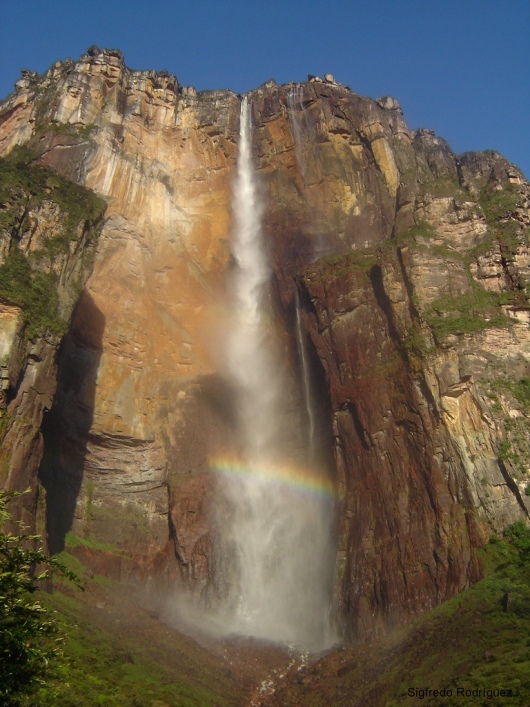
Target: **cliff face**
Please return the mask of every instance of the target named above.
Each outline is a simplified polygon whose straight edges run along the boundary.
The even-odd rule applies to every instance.
[[[41,430],[44,416],[51,408],[56,386],[58,349],[78,298],[91,271],[98,236],[101,229],[105,203],[87,190],[75,185],[46,168],[28,166],[34,156],[17,147],[6,160],[0,160],[0,250],[2,257],[0,268],[0,365],[2,385],[0,395],[0,477],[2,485],[22,491],[31,487],[31,493],[20,498],[20,516],[30,527],[34,527],[38,497],[36,479],[43,452],[43,438]]]
[[[409,131],[395,99],[364,99],[329,78],[278,87],[272,81],[251,93],[254,153],[265,204],[264,227],[273,267],[277,318],[283,325],[293,419],[302,417],[299,364],[292,330],[295,288],[299,292],[323,447],[329,449],[338,492],[338,598],[340,615],[352,636],[365,637],[423,611],[468,585],[480,572],[474,553],[491,530],[528,515],[528,385],[530,346],[527,281],[529,273],[529,187],[522,174],[495,152],[455,156],[445,142],[428,131]],[[44,428],[46,447],[40,473],[47,492],[50,544],[59,548],[68,529],[118,547],[111,570],[121,576],[178,576],[200,589],[214,581],[209,507],[212,485],[207,455],[228,445],[233,435],[230,392],[220,372],[215,348],[225,326],[224,291],[230,260],[231,191],[239,127],[239,98],[228,91],[197,93],[167,74],[128,71],[119,52],[92,50],[78,62],[57,63],[44,77],[24,76],[13,95],[0,107],[0,155],[21,143],[38,152],[40,161],[105,199],[108,209],[92,272],[60,352],[57,391]],[[111,567],[106,554],[93,552],[92,561]],[[8,301],[5,322],[17,315]],[[36,449],[29,481],[42,453]]]

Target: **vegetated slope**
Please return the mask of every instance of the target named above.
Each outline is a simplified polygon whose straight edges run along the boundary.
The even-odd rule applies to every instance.
[[[0,160],[0,486],[21,490],[31,487],[32,492],[19,498],[24,507],[18,513],[30,527],[34,528],[38,493],[36,477],[42,454],[43,443],[41,427],[45,411],[51,408],[57,382],[57,352],[63,336],[67,330],[72,313],[92,269],[95,251],[102,225],[106,204],[93,193],[61,176],[53,170],[35,162],[36,154],[25,147],[16,146],[7,157]]]
[[[251,685],[238,683],[224,660],[203,648],[191,638],[160,622],[156,613],[142,608],[124,588],[101,576],[93,575],[76,557],[66,551],[57,556],[84,579],[85,592],[79,591],[56,578],[53,594],[40,593],[40,600],[47,607],[55,611],[59,621],[59,633],[65,636],[62,657],[49,667],[45,685],[23,704],[45,706],[64,705],[87,706],[96,704],[134,706],[190,706],[243,704]],[[70,537],[69,542],[75,546],[78,540]],[[88,552],[95,551],[90,546],[84,546]]]
[[[300,671],[293,672],[277,689],[267,705],[347,705],[351,707],[365,705],[372,707],[417,704],[472,707],[491,704],[519,707],[530,704],[530,531],[521,520],[506,528],[505,539],[493,536],[483,552],[483,562],[488,569],[484,579],[386,640],[361,647],[341,649]]]

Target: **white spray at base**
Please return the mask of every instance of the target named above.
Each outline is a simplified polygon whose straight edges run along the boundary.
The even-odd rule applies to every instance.
[[[251,155],[251,118],[249,101],[246,97],[242,102],[237,175],[234,191],[234,228],[232,248],[236,266],[232,277],[234,322],[228,335],[226,354],[228,370],[236,395],[241,447],[239,454],[218,459],[212,466],[218,473],[216,506],[217,536],[216,566],[222,595],[220,614],[227,631],[282,642],[312,651],[319,650],[332,642],[330,618],[332,604],[334,553],[331,533],[334,499],[331,485],[324,475],[293,462],[294,456],[279,439],[286,402],[281,396],[285,388],[275,350],[274,335],[268,325],[270,267],[264,245],[261,224],[262,213]]]

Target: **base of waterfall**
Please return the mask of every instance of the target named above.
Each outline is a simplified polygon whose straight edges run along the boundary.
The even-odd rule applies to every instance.
[[[213,513],[215,532],[215,558],[213,576],[214,589],[211,593],[213,614],[222,617],[222,622],[230,633],[257,637],[314,652],[332,644],[336,638],[332,623],[333,583],[335,550],[330,540],[335,498],[334,489],[328,478],[320,470],[265,458],[251,461],[225,456],[213,460],[210,465],[216,479],[216,503]]]

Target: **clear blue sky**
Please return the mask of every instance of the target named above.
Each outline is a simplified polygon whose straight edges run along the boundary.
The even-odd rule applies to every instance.
[[[77,58],[90,44],[122,49],[127,65],[134,69],[167,68],[184,85],[194,85],[197,89],[228,88],[243,93],[274,77],[278,83],[306,80],[308,73],[320,75],[328,72],[360,94],[376,97],[390,93],[400,101],[410,128],[429,127],[446,139],[457,153],[469,150],[496,149],[530,175],[530,0],[277,0],[46,0],[0,0],[0,98],[10,93],[22,67],[43,73],[56,59]]]

